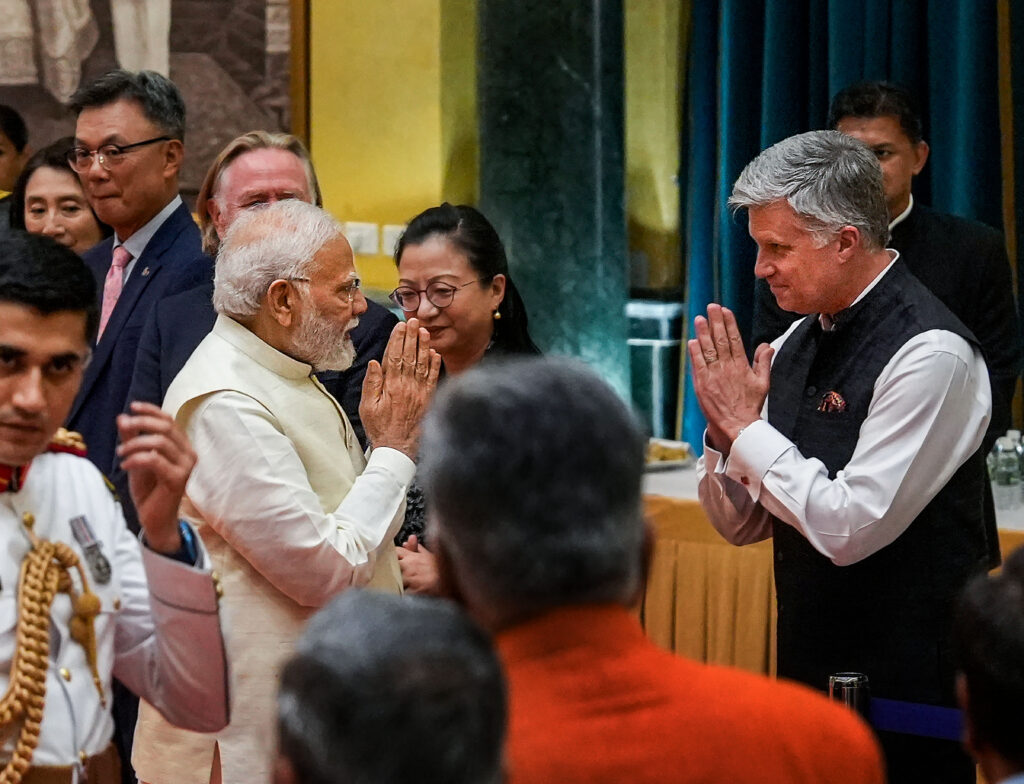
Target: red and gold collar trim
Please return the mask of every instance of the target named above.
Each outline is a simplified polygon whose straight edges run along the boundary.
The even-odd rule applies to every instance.
[[[17,492],[23,487],[30,465],[18,466],[11,466],[0,464],[0,492]]]
[[[79,433],[59,428],[47,448],[47,452],[69,453],[81,457],[85,457],[86,451],[84,441]],[[24,486],[31,463],[19,466],[11,466],[0,464],[0,492],[17,492]]]

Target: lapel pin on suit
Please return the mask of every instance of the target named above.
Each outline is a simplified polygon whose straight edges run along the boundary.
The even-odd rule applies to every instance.
[[[847,404],[844,398],[837,392],[833,390],[826,393],[822,398],[816,410],[823,413],[840,413],[846,410]]]
[[[150,268],[147,266],[142,270],[141,275],[143,277],[147,277],[150,273]]]

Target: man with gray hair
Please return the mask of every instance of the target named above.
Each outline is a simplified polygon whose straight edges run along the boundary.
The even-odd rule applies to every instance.
[[[793,136],[764,151],[746,167],[734,185],[730,205],[749,211],[749,233],[759,248],[754,274],[766,280],[782,308],[807,315],[771,345],[760,344],[750,365],[732,312],[714,303],[695,322],[695,338],[689,341],[695,391],[708,423],[698,474],[700,499],[718,532],[738,545],[773,537],[778,605],[778,673],[824,689],[832,672],[851,670],[868,674],[872,695],[926,705],[953,705],[953,670],[949,642],[952,603],[970,575],[983,571],[997,544],[982,517],[984,470],[980,446],[992,405],[986,368],[975,337],[908,271],[896,252],[885,249],[889,228],[880,167],[873,153],[858,141],[831,130]],[[882,732],[891,781],[973,781],[972,767],[954,743]]]
[[[799,685],[693,661],[660,650],[646,637],[633,611],[643,590],[650,546],[641,497],[645,440],[638,422],[614,390],[584,367],[563,358],[533,358],[477,367],[445,383],[425,422],[421,466],[431,538],[436,544],[441,582],[493,636],[508,679],[509,715],[507,754],[510,784],[662,784],[758,782],[769,784],[867,784],[883,781],[880,753],[867,727],[850,711]]]
[[[489,637],[452,603],[423,597],[402,597],[355,589],[344,594],[314,616],[282,672],[278,706],[278,751],[273,784],[405,784],[418,781],[451,784],[501,784],[506,704],[503,674]]]
[[[441,359],[429,346],[429,336],[414,320],[396,325],[384,354],[384,369],[376,360],[368,365],[361,412],[374,449],[366,461],[343,410],[312,375],[315,371],[346,368],[354,355],[349,333],[366,306],[354,268],[352,251],[337,222],[321,209],[293,199],[242,213],[228,231],[218,256],[214,295],[217,322],[169,387],[163,406],[192,438],[198,465],[186,489],[181,516],[195,523],[221,576],[232,624],[226,643],[233,673],[232,722],[223,732],[202,736],[171,727],[146,705],[141,711],[133,761],[141,779],[152,784],[224,781],[266,781],[270,775],[276,673],[309,617],[332,596],[351,585],[401,593],[401,578],[391,540],[402,520],[406,490],[413,474],[420,419],[437,379]]]

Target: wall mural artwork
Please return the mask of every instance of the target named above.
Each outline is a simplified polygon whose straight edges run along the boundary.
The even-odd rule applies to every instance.
[[[291,30],[293,17],[303,6],[295,0],[0,0],[0,102],[14,106],[26,118],[32,147],[39,148],[60,136],[73,134],[75,120],[64,104],[79,85],[113,68],[152,69],[169,76],[181,90],[187,105],[186,157],[182,175],[182,190],[193,198],[210,162],[228,140],[251,129],[291,130]]]

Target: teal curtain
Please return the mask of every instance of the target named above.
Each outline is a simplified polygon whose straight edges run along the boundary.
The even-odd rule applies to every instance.
[[[845,85],[864,79],[886,79],[904,83],[919,98],[931,157],[923,175],[915,181],[915,199],[1001,228],[1001,183],[996,0],[723,0],[693,3],[687,79],[687,106],[681,150],[685,197],[682,201],[688,328],[709,302],[719,302],[735,310],[744,335],[749,335],[752,309],[755,249],[747,234],[744,216],[734,218],[725,206],[735,178],[757,152],[790,135],[824,127],[830,97]],[[683,437],[700,450],[704,421],[695,398],[687,366],[682,419]]]

